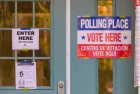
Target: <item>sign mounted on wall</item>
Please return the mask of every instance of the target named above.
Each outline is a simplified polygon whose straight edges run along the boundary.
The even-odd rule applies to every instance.
[[[34,50],[38,50],[39,48],[39,29],[12,29],[12,50],[21,50],[27,48],[25,49]]]
[[[88,17],[78,16],[78,24],[77,29],[78,27],[77,34],[77,57],[80,58],[88,57],[89,58],[122,58],[120,57],[130,58],[131,56],[131,17],[98,17],[100,16],[96,17],[92,16]]]
[[[18,62],[14,63],[16,64],[16,89],[26,89],[24,88],[32,89],[36,89],[37,88],[36,83],[36,62],[24,61],[22,62]]]

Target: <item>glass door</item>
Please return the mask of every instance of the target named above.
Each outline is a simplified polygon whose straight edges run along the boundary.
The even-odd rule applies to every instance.
[[[48,94],[56,94],[56,92],[54,92],[57,88],[57,84],[60,80],[65,81],[65,49],[65,40],[65,19],[63,19],[65,16],[65,9],[64,5],[61,6],[64,7],[63,14],[58,14],[60,13],[55,11],[60,10],[60,8],[55,8],[63,3],[62,0],[58,2],[62,2],[62,3],[57,4],[58,1],[43,0],[8,0],[0,0],[0,92],[2,93],[6,93],[4,92],[15,94],[19,94],[19,92],[20,91],[15,89],[15,63],[24,60],[31,60],[36,62],[36,66],[37,88],[37,92],[34,90],[27,91],[25,92],[20,92],[24,94],[29,94],[30,91],[32,91],[32,93],[37,93],[38,91],[42,94],[49,92],[51,92]],[[38,28],[39,30],[39,50],[17,50],[13,51],[12,48],[12,29],[14,28]],[[60,18],[60,19],[56,19],[57,14]],[[61,19],[62,24],[61,25],[59,24],[60,20]],[[46,90],[45,92],[39,90],[43,90],[42,89]],[[61,57],[59,54],[61,50]],[[57,27],[61,27],[61,29],[59,28]],[[60,40],[62,44],[60,44]],[[55,14],[56,16],[53,15]],[[61,70],[60,68],[61,65]]]

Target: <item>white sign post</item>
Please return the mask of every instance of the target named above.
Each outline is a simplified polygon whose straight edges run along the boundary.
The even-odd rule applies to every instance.
[[[70,0],[66,0],[66,94],[71,94],[70,89]]]
[[[34,50],[38,50],[39,48],[39,29],[12,29],[12,50],[20,50],[25,49]]]
[[[32,62],[28,63],[29,62],[22,62],[24,63],[20,62],[16,62],[15,66],[16,70],[16,74],[15,72],[16,76],[16,89],[26,89],[24,88],[31,89],[36,89],[37,88],[36,83],[36,62]]]
[[[135,87],[138,87],[138,94],[140,94],[140,0],[134,0],[135,10],[135,57],[134,72],[134,83]]]

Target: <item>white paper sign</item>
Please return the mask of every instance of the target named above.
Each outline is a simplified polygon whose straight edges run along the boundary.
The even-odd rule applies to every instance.
[[[16,67],[15,65],[16,69],[16,89],[22,89],[26,88],[31,89],[36,89],[37,88],[36,84],[37,86],[36,81],[36,62],[28,63],[23,63],[17,62],[15,63]]]
[[[25,48],[30,50],[34,49],[32,50],[38,50],[39,48],[39,29],[12,29],[12,50],[21,50]]]

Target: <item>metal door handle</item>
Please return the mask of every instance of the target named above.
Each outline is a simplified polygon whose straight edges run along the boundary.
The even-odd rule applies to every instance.
[[[64,94],[64,82],[63,81],[59,81],[58,84],[58,94]]]

